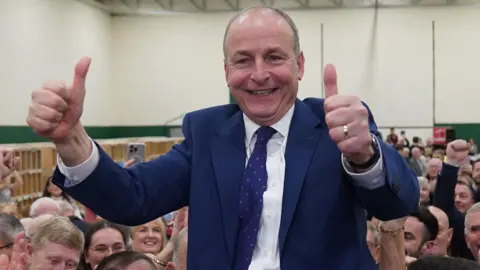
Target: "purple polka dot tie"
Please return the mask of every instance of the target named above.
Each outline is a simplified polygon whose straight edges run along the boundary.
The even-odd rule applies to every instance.
[[[255,247],[260,224],[260,220],[263,207],[263,194],[267,187],[267,172],[266,167],[267,147],[267,143],[276,131],[276,130],[270,127],[261,127],[256,131],[257,137],[253,153],[250,157],[244,174],[244,178],[241,186],[239,207],[240,219],[240,231],[236,249],[235,264],[234,270],[247,270],[251,262],[253,253]]]

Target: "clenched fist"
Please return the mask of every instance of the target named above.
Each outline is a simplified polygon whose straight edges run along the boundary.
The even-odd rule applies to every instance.
[[[20,159],[19,157],[15,157],[14,154],[13,150],[8,148],[0,147],[0,180],[4,179],[5,178],[10,175],[13,171],[18,169],[20,165]]]
[[[76,64],[73,82],[70,86],[61,82],[55,81],[51,81],[46,83],[38,90],[33,91],[32,95],[32,99],[27,118],[27,124],[38,134],[54,142],[60,142],[69,137],[72,130],[78,123],[82,114],[85,95],[85,82],[91,59],[85,56]]]
[[[337,144],[340,150],[347,159],[357,164],[364,164],[374,155],[374,151],[372,147],[372,136],[369,129],[369,118],[368,111],[359,98],[355,96],[339,95],[338,92],[336,71],[333,65],[326,65],[324,73],[325,95],[324,107],[326,123],[329,129],[330,136]]]
[[[456,140],[451,142],[447,145],[446,154],[446,163],[452,165],[457,166],[462,165],[469,162],[468,156],[469,152],[470,146],[465,140]]]

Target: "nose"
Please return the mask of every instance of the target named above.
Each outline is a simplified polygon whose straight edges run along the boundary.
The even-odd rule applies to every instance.
[[[267,82],[270,78],[270,74],[267,66],[263,59],[257,59],[255,62],[255,67],[253,71],[252,70],[251,78],[256,84],[260,84],[261,85]]]
[[[152,237],[153,236],[153,232],[150,230],[149,230],[147,235],[148,237]]]

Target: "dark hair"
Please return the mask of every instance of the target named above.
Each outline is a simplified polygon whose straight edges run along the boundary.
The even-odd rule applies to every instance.
[[[409,264],[407,270],[480,270],[480,266],[474,261],[467,260],[462,258],[457,258],[441,256],[425,256]]]
[[[427,208],[423,206],[419,206],[416,210],[409,215],[410,217],[414,217],[418,219],[420,222],[424,224],[424,232],[422,242],[424,243],[428,241],[432,241],[436,239],[439,229],[438,221],[434,215]]]
[[[17,234],[24,231],[24,227],[20,221],[19,219],[12,215],[4,213],[0,213],[0,242],[1,240],[3,246],[5,246],[13,244],[16,234]]]
[[[129,238],[130,233],[128,227],[127,227],[104,220],[101,220],[91,225],[88,231],[85,235],[85,242],[84,249],[82,255],[80,259],[79,269],[86,270],[92,270],[91,266],[85,261],[85,257],[88,253],[91,246],[93,235],[97,232],[101,230],[106,228],[110,228],[118,231],[122,236],[123,241],[128,250]]]
[[[134,263],[134,262],[143,261],[147,262],[151,268],[151,270],[156,270],[157,268],[153,261],[147,256],[143,254],[137,252],[129,251],[123,251],[125,252],[120,252],[107,257],[103,259],[97,267],[96,270],[122,270]]]
[[[50,176],[46,182],[44,186],[42,197],[52,197],[52,194],[48,191],[48,187],[52,180],[52,176]],[[62,190],[61,195],[62,198],[71,203],[73,202],[71,197]]]

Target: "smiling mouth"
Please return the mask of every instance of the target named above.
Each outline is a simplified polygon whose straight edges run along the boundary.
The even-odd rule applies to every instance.
[[[259,96],[259,97],[271,95],[272,94],[280,88],[271,88],[273,89],[257,90],[253,90],[255,91],[248,90],[247,92],[254,96]]]

